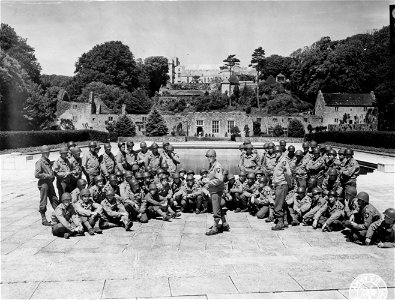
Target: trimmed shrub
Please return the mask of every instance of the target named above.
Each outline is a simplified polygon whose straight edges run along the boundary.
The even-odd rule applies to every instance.
[[[283,136],[284,135],[284,131],[281,125],[276,125],[273,130],[273,132],[274,136],[279,137],[279,136]]]
[[[73,141],[77,142],[82,141],[94,140],[102,142],[107,142],[109,138],[109,133],[93,130],[50,130],[48,131],[0,131],[0,150],[18,148],[64,143],[66,143],[69,141]]]
[[[391,149],[395,149],[395,132],[375,131],[329,131],[327,132],[322,132],[310,133],[305,135],[305,140],[308,141],[314,140],[319,143],[328,142],[334,142],[353,145],[357,145],[377,147]]]
[[[288,136],[291,137],[303,137],[305,133],[305,130],[303,124],[297,119],[291,119],[288,126]]]

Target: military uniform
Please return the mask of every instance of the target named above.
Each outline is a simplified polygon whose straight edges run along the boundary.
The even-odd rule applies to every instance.
[[[341,195],[342,193],[342,187],[339,178],[336,178],[336,180],[332,181],[329,180],[329,177],[326,177],[323,181],[322,186],[323,194],[326,196],[329,192],[333,190],[337,195]]]
[[[258,188],[259,186],[257,182],[253,182],[252,184],[249,184],[248,179],[242,186],[242,192],[239,198],[240,201],[238,203],[238,208],[242,209],[246,209],[250,201],[249,201],[254,194]]]
[[[372,223],[369,227],[366,234],[366,239],[370,239],[372,244],[374,244],[383,243],[382,248],[395,248],[395,233],[393,225],[391,226],[387,224],[382,220],[381,219]]]
[[[151,152],[148,158],[148,167],[150,167],[153,171],[157,171],[160,167],[162,163],[163,158],[162,157],[160,153],[158,151],[158,154],[156,155]]]
[[[80,220],[72,204],[71,204],[66,208],[64,204],[62,203],[57,206],[52,215],[52,232],[54,236],[63,237],[65,233],[71,233],[76,228],[82,230],[82,225]]]
[[[70,191],[74,190],[77,186],[77,183],[78,179],[81,179],[83,170],[82,167],[82,158],[78,158],[77,160],[74,156],[71,156],[71,158],[69,160],[71,170],[70,183]]]
[[[360,169],[358,162],[354,159],[352,158],[348,160],[345,160],[341,167],[340,172],[340,180],[343,188],[343,192],[346,192],[348,188],[353,187],[357,188],[356,187],[356,178],[358,177]]]
[[[76,188],[71,192],[72,202],[72,203],[76,203],[78,201],[80,193],[80,189],[78,187]]]
[[[300,199],[297,194],[296,195],[295,193],[291,201],[291,198],[289,202],[290,207],[289,208],[290,214],[293,220],[295,221],[295,220],[299,222],[306,213],[311,209],[312,203],[312,199],[311,197],[307,195]],[[292,206],[292,201],[293,199],[293,204]]]
[[[120,196],[120,189],[119,185],[112,186],[109,181],[104,185],[103,190],[104,195],[108,190],[113,189],[115,194],[119,196]]]
[[[324,170],[324,174],[327,175],[328,170],[331,168],[335,169],[339,172],[341,168],[341,164],[339,160],[337,159],[335,159],[331,161],[330,162],[328,158],[327,160],[324,160],[325,164]]]
[[[181,163],[180,162],[179,156],[175,153],[172,153],[172,157],[170,157],[168,153],[165,150],[162,155],[164,161],[166,162],[168,166],[168,170],[167,171],[171,174],[175,173],[177,169],[177,164]]]
[[[321,187],[324,177],[324,171],[325,165],[324,161],[321,157],[315,158],[315,157],[309,161],[307,165],[308,174],[310,178],[316,178],[317,180],[317,187]]]
[[[144,154],[141,150],[137,155],[137,162],[139,165],[143,165],[144,167],[148,167],[149,161],[151,154],[151,152],[150,151],[146,151]]]
[[[271,210],[273,210],[274,200],[274,192],[269,186],[265,186],[262,188],[258,187],[258,188],[254,193],[254,205],[257,207],[258,211],[256,215],[258,219],[263,219],[269,216],[270,209]]]
[[[149,191],[145,196],[145,201],[147,204],[147,210],[150,214],[152,217],[161,216],[162,218],[166,218],[167,214],[166,215],[167,203],[162,203],[158,194],[152,195]]]
[[[351,232],[356,239],[363,240],[365,239],[367,232],[368,229],[372,223],[380,219],[381,218],[381,214],[380,213],[373,205],[369,203],[364,207],[361,211],[354,214],[355,218],[355,221],[356,225],[351,227]]]
[[[274,167],[276,166],[276,155],[274,152],[271,156],[269,153],[267,153],[263,156],[261,164],[262,171],[266,173],[270,178],[273,174]]]
[[[54,173],[56,177],[56,183],[58,191],[58,196],[61,197],[63,193],[67,192],[71,192],[70,189],[70,184],[71,166],[67,158],[63,159],[62,157],[59,157],[55,162],[53,166]]]
[[[216,224],[218,224],[220,219],[223,217],[224,213],[221,207],[221,200],[222,194],[224,190],[223,171],[221,164],[217,160],[211,164],[209,169],[208,176],[210,180],[207,184],[211,197],[212,208],[213,212],[213,216]]]
[[[102,219],[100,221],[100,226],[103,230],[113,226],[121,226],[126,225],[130,222],[129,215],[124,206],[122,200],[119,196],[115,195],[111,202],[106,198],[100,203],[103,209]]]
[[[46,158],[42,157],[35,163],[35,178],[39,179],[38,182],[38,188],[40,192],[40,196],[39,213],[45,213],[47,209],[46,207],[47,203],[47,198],[48,198],[54,210],[58,206],[59,202],[54,189],[53,182],[55,178],[53,170],[52,170],[50,161]]]
[[[328,202],[323,205],[314,215],[314,219],[318,224],[321,228],[325,224],[327,225],[328,231],[338,231],[343,229],[342,221],[344,217],[344,205],[340,201],[336,200],[332,205]]]
[[[319,210],[323,208],[326,203],[327,205],[327,198],[325,197],[321,197],[317,200],[314,199],[314,197],[310,199],[312,199],[311,208],[309,211],[304,214],[303,218],[303,222],[306,224],[310,224],[314,219],[314,217]]]
[[[191,207],[193,209],[198,209],[202,206],[203,198],[202,193],[202,189],[198,183],[194,182],[193,186],[191,187],[187,184],[184,185],[182,189],[183,191],[183,195],[181,203],[184,212],[185,211],[190,211]]]
[[[93,180],[96,176],[100,175],[100,165],[99,158],[96,153],[92,153],[90,150],[82,159],[82,166],[86,172],[88,185],[93,185]]]
[[[274,215],[276,219],[283,218],[284,214],[285,199],[288,192],[289,186],[289,180],[292,175],[287,160],[282,156],[278,159],[276,159],[276,164],[273,170],[273,177],[272,181],[275,191]]]
[[[242,183],[237,179],[235,179],[233,185],[229,182],[227,182],[224,186],[224,197],[226,205],[227,208],[231,209],[235,209],[237,206],[237,204],[240,200],[240,196],[242,192]]]
[[[82,223],[86,230],[92,229],[95,225],[100,219],[103,212],[102,206],[100,204],[96,203],[91,199],[88,200],[88,202],[84,202],[81,198],[75,203],[73,204],[76,211]]]
[[[255,172],[259,167],[259,158],[258,154],[254,153],[251,153],[249,156],[247,153],[243,153],[241,157],[241,161],[240,164],[241,168],[240,171],[251,172]]]
[[[115,174],[116,166],[116,159],[113,153],[107,154],[106,152],[101,156],[100,161],[101,159],[100,167],[102,172],[106,179],[108,179],[109,175],[114,174]]]
[[[99,204],[103,201],[105,197],[105,193],[103,192],[103,188],[100,188],[96,185],[94,185],[90,187],[89,190],[91,194],[91,196],[94,202]]]
[[[296,167],[296,163],[297,159],[295,155],[293,158],[291,158],[287,155],[285,155],[283,154],[289,165],[292,175],[294,176]]]
[[[125,181],[123,182],[119,185],[119,195],[122,199],[126,199],[128,197],[128,193],[131,192],[131,188],[128,182]]]
[[[296,182],[298,187],[301,187],[306,188],[307,174],[307,165],[305,160],[303,159],[302,159],[298,161],[296,160],[294,164],[294,168],[293,173],[291,168],[291,171]]]
[[[173,182],[171,183],[171,187],[173,194],[173,196],[172,201],[178,203],[175,205],[181,205],[181,203],[183,196],[183,191],[184,183],[180,179],[178,183],[173,180]]]
[[[132,169],[132,165],[137,162],[136,161],[134,154],[124,153],[120,151],[119,151],[116,156],[116,164],[117,170],[121,171],[124,173],[129,170],[130,172]]]
[[[137,219],[142,223],[147,223],[148,221],[148,217],[146,212],[147,206],[147,205],[144,192],[142,190],[134,192],[130,188],[127,195],[123,198],[124,200],[124,204],[125,208],[129,213],[131,216]]]

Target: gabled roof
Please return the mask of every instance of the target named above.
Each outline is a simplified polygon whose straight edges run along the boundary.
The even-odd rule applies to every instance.
[[[374,94],[370,93],[371,94],[361,94],[339,93],[322,93],[325,101],[326,106],[375,106],[375,101]]]

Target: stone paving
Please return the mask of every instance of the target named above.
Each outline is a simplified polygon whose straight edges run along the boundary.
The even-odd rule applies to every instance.
[[[50,228],[41,225],[38,211],[38,192],[35,178],[18,178],[24,185],[18,184],[17,178],[1,178],[1,298],[107,298],[186,298],[201,299],[228,298],[265,298],[269,299],[288,298],[328,298],[343,299],[348,297],[348,289],[354,278],[363,273],[372,273],[380,275],[388,286],[388,299],[394,299],[394,249],[380,249],[375,246],[362,246],[346,242],[341,233],[326,233],[307,227],[299,226],[273,233],[270,225],[245,213],[238,214],[228,213],[232,231],[214,236],[208,237],[203,234],[212,223],[212,215],[185,214],[170,223],[152,219],[148,224],[135,223],[131,232],[116,228],[105,231],[102,235],[75,237],[68,240],[53,237]],[[358,188],[369,192],[376,205],[381,211],[390,206],[394,206],[394,174],[374,173],[359,177]]]

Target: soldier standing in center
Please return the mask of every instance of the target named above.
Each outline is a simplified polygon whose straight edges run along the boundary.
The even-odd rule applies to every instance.
[[[104,146],[105,152],[100,158],[101,163],[100,167],[103,174],[106,180],[108,180],[109,176],[110,175],[115,173],[116,165],[116,159],[114,155],[111,151],[111,144],[107,142]]]
[[[96,142],[90,142],[89,145],[89,152],[85,155],[83,156],[82,163],[83,171],[84,169],[87,179],[86,177],[89,186],[93,185],[94,183],[94,177],[100,175],[100,167],[99,158],[97,152],[97,150],[98,146]]]
[[[71,155],[69,159],[70,164],[71,168],[70,185],[70,191],[73,191],[77,186],[77,181],[81,178],[83,170],[82,167],[82,160],[80,156],[81,151],[79,147],[77,146],[70,149]]]
[[[151,150],[150,155],[148,159],[148,166],[152,168],[152,170],[156,172],[160,167],[162,163],[163,158],[162,157],[158,150],[159,146],[155,143],[154,142],[151,146]]]
[[[253,153],[253,148],[252,144],[247,144],[246,143],[245,148],[246,151],[242,154],[241,159],[239,165],[241,169],[240,170],[248,173],[253,172],[259,167],[259,157],[257,153]]]
[[[140,166],[144,166],[144,168],[147,168],[149,163],[149,157],[151,156],[151,152],[149,151],[148,150],[147,144],[145,142],[141,142],[140,145],[140,150],[138,154],[137,155],[137,162]]]
[[[58,195],[60,198],[62,194],[66,192],[71,192],[70,188],[71,166],[69,160],[67,159],[68,151],[69,153],[67,146],[62,146],[60,149],[60,156],[55,162],[53,166],[54,173],[57,179],[56,183],[58,191]]]
[[[219,233],[219,221],[222,220],[222,225],[221,227],[222,231],[228,231],[230,228],[223,211],[221,208],[221,200],[224,189],[223,174],[223,170],[221,165],[216,159],[216,151],[211,149],[206,152],[206,156],[209,162],[209,178],[211,180],[207,183],[208,187],[211,197],[212,208],[213,210],[214,224],[208,232],[206,232],[206,235],[214,235]]]
[[[175,173],[177,169],[177,165],[180,164],[180,160],[178,155],[175,153],[174,152],[174,148],[173,146],[169,144],[165,149],[165,150],[163,153],[163,161],[167,163],[168,167],[168,170],[167,170],[171,175]]]

